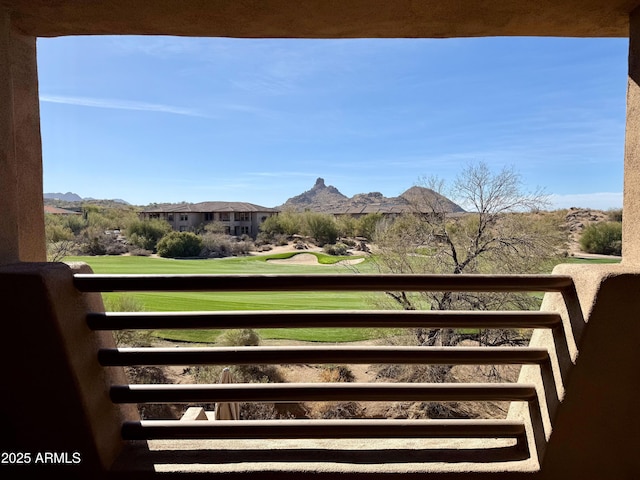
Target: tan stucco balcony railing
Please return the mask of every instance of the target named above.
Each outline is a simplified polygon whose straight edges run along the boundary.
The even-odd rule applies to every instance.
[[[474,383],[470,384],[392,383],[321,384],[313,383],[282,384],[138,385],[119,384],[109,386],[110,397],[114,404],[248,402],[323,402],[334,401],[389,402],[412,401],[503,401],[524,403],[526,414],[506,419],[452,420],[298,420],[225,421],[129,420],[122,423],[123,440],[183,440],[260,439],[266,441],[289,439],[449,439],[486,439],[488,458],[536,465],[544,448],[537,446],[545,438],[541,406],[558,402],[549,350],[538,347],[402,347],[377,346],[357,347],[319,346],[307,347],[286,347],[151,348],[100,348],[96,355],[103,367],[146,365],[334,364],[339,363],[358,364],[533,365],[539,371],[547,390],[539,389],[535,383]],[[87,313],[87,324],[92,330],[149,329],[328,328],[360,327],[365,328],[509,328],[550,330],[556,339],[564,337],[562,316],[557,312],[529,311],[368,311],[256,311]],[[74,285],[83,292],[162,291],[267,292],[272,291],[459,291],[556,292],[569,297],[575,289],[571,277],[556,275],[274,275],[111,275],[75,274]],[[481,458],[480,447],[467,460]],[[540,402],[538,396],[547,394],[555,397]],[[495,444],[495,439],[512,439],[508,443]],[[462,458],[459,448],[450,458]]]
[[[14,321],[2,323],[7,340],[3,353],[17,368],[9,370],[6,392],[1,396],[4,431],[14,450],[66,452],[81,463],[59,467],[76,478],[151,478],[161,474],[168,479],[203,473],[240,478],[356,478],[412,478],[429,474],[431,478],[507,478],[511,479],[600,478],[633,478],[638,426],[633,407],[638,361],[634,345],[640,337],[640,275],[622,265],[558,265],[552,275],[347,275],[95,275],[86,264],[22,263],[0,267],[0,287],[16,308],[8,307]],[[129,291],[171,291],[264,292],[285,290],[322,292],[343,291],[491,291],[546,292],[540,311],[245,311],[105,313],[100,292]],[[528,347],[307,346],[116,348],[112,332],[123,329],[193,329],[296,328],[300,327],[487,328],[533,329]],[[282,365],[297,364],[379,364],[520,365],[517,383],[373,383],[129,384],[122,367],[144,365]],[[506,419],[437,420],[419,419],[141,420],[136,406],[148,403],[207,404],[218,402],[280,403],[338,401],[385,402],[510,401]]]

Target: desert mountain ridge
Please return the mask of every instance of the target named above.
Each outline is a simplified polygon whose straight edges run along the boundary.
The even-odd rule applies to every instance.
[[[65,202],[72,202],[95,201],[109,201],[126,205],[130,205],[130,203],[124,200],[120,199],[98,199],[91,197],[82,197],[75,193],[71,192],[61,193],[58,192],[54,193],[44,193],[43,196],[44,200],[56,201]]]
[[[397,197],[385,197],[381,192],[359,193],[350,198],[341,193],[337,188],[331,185],[327,186],[323,178],[318,178],[312,188],[299,195],[290,198],[283,204],[275,208],[281,210],[303,211],[307,210],[328,213],[350,213],[401,212],[416,206],[431,205],[437,205],[437,209],[447,213],[464,212],[464,209],[449,199],[438,193],[425,187],[413,186]]]

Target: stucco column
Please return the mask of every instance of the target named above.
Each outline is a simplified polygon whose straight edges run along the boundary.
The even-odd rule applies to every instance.
[[[36,38],[19,34],[13,29],[6,11],[0,9],[0,265],[23,261],[46,261],[46,251],[44,228],[42,169],[42,156],[37,75]]]
[[[640,264],[640,9],[636,9],[630,15],[629,38],[629,65],[627,99],[626,126],[624,162],[624,188],[623,211],[623,263],[628,264]]]

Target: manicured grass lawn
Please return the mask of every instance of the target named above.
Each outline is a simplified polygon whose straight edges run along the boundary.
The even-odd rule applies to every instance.
[[[135,299],[147,311],[270,310],[355,310],[371,308],[371,297],[383,293],[361,292],[233,292],[227,293],[197,292],[132,292],[128,293],[104,293],[105,299],[126,295]],[[90,265],[95,273],[108,274],[300,274],[350,274],[354,271],[343,265],[336,265],[340,260],[358,258],[354,257],[335,257],[314,253],[322,264],[312,265],[277,264],[266,260],[291,258],[295,253],[274,255],[202,260],[179,260],[149,257],[115,256],[85,257],[69,257],[64,261],[83,261]],[[263,338],[270,338],[327,342],[347,342],[377,338],[383,335],[379,330],[347,328],[317,329],[267,329],[259,331]],[[212,342],[221,332],[216,330],[166,330],[153,332],[157,336],[173,340],[196,342]],[[367,270],[366,262],[358,265],[360,271]]]
[[[385,294],[374,292],[239,292],[223,293],[201,292],[138,292],[125,294],[115,293],[103,293],[106,299],[122,295],[133,297],[147,311],[268,310],[355,310],[372,308],[373,298]],[[79,257],[68,257],[65,261],[82,261],[88,263],[96,273],[109,274],[334,274],[350,274],[354,271],[347,266],[336,264],[341,260],[357,257],[336,257],[315,253],[321,265],[276,264],[267,260],[290,258],[298,253],[292,252],[284,254],[201,260],[181,260],[150,257],[119,256]],[[335,328],[329,329],[264,329],[259,332],[264,339],[283,339],[325,342],[347,342],[378,338],[385,335],[384,331],[376,329]],[[217,330],[165,330],[153,332],[156,336],[173,340],[203,343],[213,342],[221,332]],[[587,264],[618,263],[619,259],[584,259],[568,257],[562,263],[583,263]],[[374,272],[372,264],[366,261],[357,265],[357,271],[364,273]]]
[[[313,342],[339,343],[360,341],[381,338],[390,334],[402,330],[382,329],[348,328],[299,328],[295,329],[263,329],[259,330],[260,336],[264,339],[272,339]],[[179,341],[197,343],[213,343],[222,332],[221,330],[165,330],[152,332],[156,337],[174,341]]]
[[[621,260],[616,258],[583,258],[569,257],[565,259],[560,263],[581,264],[611,264],[620,263]]]
[[[342,257],[334,257],[320,253],[300,252],[314,254],[318,259],[320,265],[298,265],[273,263],[267,260],[287,259],[297,254],[295,253],[241,257],[232,257],[220,259],[200,259],[188,260],[151,257],[123,256],[96,256],[66,257],[65,261],[80,261],[85,262],[91,266],[95,273],[108,274],[232,274],[295,274],[352,273],[348,266],[336,264],[341,260],[359,258],[354,256]],[[363,271],[367,269],[367,261],[358,265],[358,270]]]

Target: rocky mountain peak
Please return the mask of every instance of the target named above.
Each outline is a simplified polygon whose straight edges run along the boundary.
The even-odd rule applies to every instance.
[[[410,210],[410,206],[414,204],[433,203],[437,198],[438,209],[449,212],[465,212],[462,208],[444,197],[431,190],[421,187],[413,187],[398,197],[389,198],[378,192],[363,193],[357,194],[350,198],[345,196],[334,186],[326,186],[324,178],[317,178],[313,188],[289,199],[277,209],[284,210],[302,211],[307,210],[322,212],[338,213],[347,211],[354,212],[396,212]],[[425,199],[432,200],[425,203]]]

